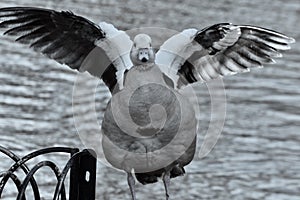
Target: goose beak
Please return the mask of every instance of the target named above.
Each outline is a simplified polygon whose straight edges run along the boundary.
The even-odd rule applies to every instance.
[[[145,48],[144,49],[140,49],[138,52],[138,58],[141,62],[146,63],[149,59],[149,49]]]

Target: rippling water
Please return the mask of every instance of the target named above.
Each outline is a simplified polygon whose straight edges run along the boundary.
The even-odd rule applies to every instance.
[[[171,187],[172,199],[212,199],[216,200],[243,199],[290,200],[300,200],[300,75],[299,70],[300,56],[300,45],[296,42],[291,50],[284,54],[284,58],[279,60],[277,64],[247,73],[225,78],[227,97],[227,113],[225,126],[221,138],[213,151],[203,160],[196,159],[188,168],[186,176],[173,180]],[[84,148],[77,134],[76,128],[82,131],[97,133],[98,127],[88,125],[89,109],[85,107],[85,95],[94,91],[83,91],[78,103],[73,108],[87,118],[87,123],[75,128],[72,107],[72,94],[76,73],[44,57],[21,45],[14,43],[11,38],[1,37],[0,44],[0,144],[22,155],[34,150],[50,146],[70,146]],[[71,0],[50,0],[46,1],[34,0],[1,0],[0,7],[13,6],[36,6],[68,10],[84,16],[96,22],[104,21],[112,23],[125,30],[140,27],[163,27],[180,31],[185,28],[192,27],[201,28],[208,25],[220,22],[257,25],[283,32],[300,41],[300,5],[298,0],[274,1],[275,0],[254,1],[238,0],[203,1],[193,0],[159,1],[129,0],[123,1]],[[98,162],[97,199],[130,199],[125,175]],[[205,85],[199,85],[200,107],[201,130],[206,130],[209,122],[209,96]],[[164,199],[163,183],[157,184],[145,186],[137,185],[138,199]],[[96,94],[97,110],[103,111],[109,98],[109,93],[100,82]],[[43,179],[44,195],[45,199],[51,199],[49,186],[53,180],[50,176],[47,180]],[[1,160],[0,169],[10,165],[6,160]],[[10,199],[14,191],[8,190],[4,199]],[[65,157],[52,158],[63,164]],[[95,80],[85,83],[88,87],[94,84]],[[97,118],[102,119],[102,111]],[[204,133],[199,133],[200,141]]]

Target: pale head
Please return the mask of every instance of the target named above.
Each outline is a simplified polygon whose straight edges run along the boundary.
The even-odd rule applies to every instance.
[[[135,66],[139,65],[143,65],[150,64],[154,63],[155,57],[154,51],[153,51],[151,43],[152,41],[150,36],[146,34],[139,34],[135,36],[133,46],[130,54],[131,58],[132,61]]]

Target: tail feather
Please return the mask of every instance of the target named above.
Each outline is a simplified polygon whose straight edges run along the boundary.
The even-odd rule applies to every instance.
[[[159,170],[154,172],[140,173],[135,173],[135,176],[138,181],[143,185],[150,184],[158,182],[158,178],[162,177],[164,171],[163,170]],[[183,176],[185,173],[184,167],[174,166],[171,171],[170,173],[170,177],[173,178],[180,176]]]
[[[173,178],[174,178],[178,176],[183,176],[185,173],[185,171],[183,167],[176,166],[174,167],[173,168],[170,173],[170,177]]]
[[[144,185],[149,184],[155,183],[158,182],[158,176],[150,174],[151,173],[136,173],[135,175],[137,180],[142,184]]]

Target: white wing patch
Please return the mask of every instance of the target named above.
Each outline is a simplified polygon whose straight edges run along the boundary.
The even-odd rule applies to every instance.
[[[106,34],[106,38],[104,39],[98,40],[95,44],[100,47],[104,50],[114,66],[115,66],[117,70],[116,74],[117,78],[117,81],[120,91],[123,87],[123,82],[124,76],[123,76],[126,69],[130,69],[133,65],[130,58],[130,51],[132,47],[133,43],[128,35],[123,31],[121,31],[117,29],[112,25],[105,22],[101,22],[99,25],[101,28]]]
[[[187,29],[173,36],[165,42],[163,44],[160,48],[156,55],[155,63],[159,66],[162,72],[172,79],[175,89],[177,86],[177,84],[179,77],[177,73],[179,69],[184,63],[192,54],[195,51],[200,49],[202,48],[193,41],[194,37],[198,30],[194,29]]]

